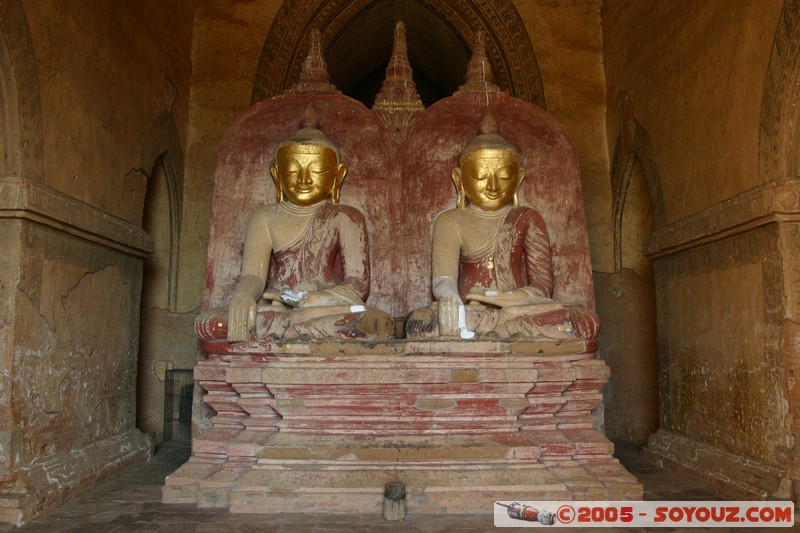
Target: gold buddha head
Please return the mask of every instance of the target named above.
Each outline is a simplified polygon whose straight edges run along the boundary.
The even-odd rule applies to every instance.
[[[471,204],[486,211],[496,211],[510,204],[517,204],[516,193],[525,176],[525,172],[521,165],[519,150],[497,133],[497,123],[488,112],[481,121],[480,133],[465,146],[459,157],[459,166],[452,170],[452,178],[456,188],[458,207],[465,207],[467,201]]]
[[[329,197],[334,204],[339,202],[340,189],[347,171],[346,166],[339,162],[339,149],[319,129],[313,107],[310,103],[300,122],[300,129],[291,137],[283,141],[277,148],[275,160],[270,166],[270,172],[275,183],[278,202],[288,201],[298,206],[309,206],[324,201]]]

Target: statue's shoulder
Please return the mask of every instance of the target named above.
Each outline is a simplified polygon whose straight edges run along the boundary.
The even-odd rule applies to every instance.
[[[469,212],[465,209],[457,208],[453,208],[442,212],[438,214],[435,220],[437,222],[441,221],[441,223],[452,223],[465,220],[469,218]]]
[[[347,219],[357,223],[364,224],[366,220],[360,210],[352,206],[341,204],[328,203],[322,208],[324,213],[320,213],[328,218],[335,219]]]
[[[268,223],[275,215],[278,211],[278,204],[262,204],[255,208],[251,213],[249,221],[250,224],[257,223]]]
[[[466,209],[454,208],[442,212],[438,214],[434,222],[434,234],[443,235],[448,235],[454,238],[461,233],[462,228],[469,228],[471,224],[470,215]]]
[[[525,206],[515,206],[509,214],[516,218],[527,218],[540,219],[542,218],[538,211],[531,207]]]
[[[513,221],[516,224],[522,224],[526,226],[533,225],[543,229],[547,227],[543,218],[538,211],[531,207],[525,206],[515,206],[509,213],[507,220]]]

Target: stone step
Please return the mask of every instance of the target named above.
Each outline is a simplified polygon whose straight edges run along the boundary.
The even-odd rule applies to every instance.
[[[322,419],[317,421],[309,420],[284,420],[277,424],[281,432],[294,434],[301,433],[312,435],[382,435],[380,436],[427,434],[434,435],[505,433],[513,433],[518,432],[519,423],[515,421],[498,420],[488,421],[474,420],[433,422],[426,420],[424,424],[414,420],[405,420],[401,418],[394,421],[375,422],[371,421],[358,423],[352,420],[333,421]]]
[[[533,444],[520,432],[505,434],[495,434],[432,436],[410,435],[376,436],[368,438],[332,435],[313,435],[278,433],[267,444],[259,456],[257,466],[285,461],[329,462],[333,465],[364,465],[377,462],[388,468],[392,463],[428,463],[440,468],[444,464],[462,464],[466,462],[497,463],[506,463],[518,461],[535,462],[539,456],[539,447]]]
[[[0,522],[10,524],[20,525],[25,519],[23,509],[31,505],[31,495],[26,493],[5,493],[0,495]]]
[[[4,493],[0,495],[0,510],[18,508],[21,506],[25,499],[29,497],[29,495],[25,493]]]
[[[390,482],[402,482],[406,487],[408,513],[493,513],[494,500],[573,500],[573,492],[567,484],[542,464],[532,464],[528,468],[508,470],[453,471],[439,470],[379,470],[357,471],[303,470],[286,471],[253,469],[240,479],[237,487],[231,490],[229,498],[231,512],[262,512],[265,508],[275,513],[298,511],[316,513],[380,513],[382,508],[385,485]],[[588,483],[582,477],[581,486],[592,485],[597,496],[608,494],[600,481]]]
[[[197,503],[198,495],[198,488],[201,482],[205,480],[217,472],[222,468],[222,463],[218,462],[203,462],[193,458],[177,470],[168,476],[162,489],[162,500],[164,503],[181,504],[193,504]]]

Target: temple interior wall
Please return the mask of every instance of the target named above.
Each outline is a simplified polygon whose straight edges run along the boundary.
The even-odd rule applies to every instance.
[[[49,186],[119,217],[140,224],[146,184],[127,175],[140,168],[148,175],[157,157],[167,146],[154,146],[159,140],[152,131],[162,114],[170,113],[180,132],[185,132],[189,105],[189,50],[195,1],[170,2],[170,10],[164,9],[159,2],[116,3],[103,9],[89,0],[76,2],[27,2],[23,4],[33,46],[41,92],[44,180]]]
[[[181,186],[189,109],[190,55],[195,1],[178,1],[165,10],[159,2],[124,2],[99,10],[94,2],[69,3],[33,2],[24,4],[41,86],[41,95],[44,181],[48,186],[141,227],[146,196],[159,185],[157,162],[166,154]],[[142,307],[142,355],[138,372],[138,390],[145,406],[138,406],[138,427],[160,439],[163,423],[164,372],[165,368],[192,368],[195,342],[191,334],[191,320],[167,305],[165,297],[170,288],[163,278],[149,279]],[[172,245],[179,246],[177,233]],[[177,346],[169,339],[180,338]]]
[[[181,173],[188,111],[191,35],[195,2],[170,2],[168,11],[161,2],[116,2],[101,6],[93,2],[11,2],[2,4],[2,37],[9,54],[2,69],[4,117],[13,117],[17,130],[3,132],[3,151],[15,150],[24,156],[6,166],[0,182],[0,222],[3,246],[3,315],[0,326],[3,348],[0,439],[2,471],[3,522],[26,521],[136,461],[146,460],[153,447],[137,427],[137,385],[143,263],[152,248],[152,240],[142,229],[142,213],[149,175],[160,154],[169,153]]]
[[[52,209],[0,195],[0,238],[4,244],[0,333],[0,421],[1,459],[20,451],[20,464],[5,463],[0,480],[18,484],[21,464],[49,454],[45,443],[63,432],[74,450],[122,434],[142,445],[133,427],[160,437],[163,368],[190,368],[197,346],[190,325],[201,303],[217,143],[232,120],[250,104],[259,58],[281,1],[194,0],[118,2],[11,0],[3,5],[2,29],[18,88],[20,133],[2,142],[23,139],[19,180],[40,181]],[[606,428],[611,438],[642,444],[659,428],[730,457],[748,460],[785,470],[794,450],[796,392],[790,388],[797,329],[791,303],[799,274],[791,268],[793,230],[782,221],[744,225],[731,234],[720,234],[718,220],[733,216],[739,204],[730,202],[773,180],[759,171],[759,137],[765,81],[783,2],[580,0],[515,0],[536,54],[549,110],[574,136],[580,157],[598,309],[602,320],[601,355],[613,369],[606,402]],[[642,175],[635,175],[622,232],[626,261],[615,264],[611,165],[620,124],[616,101],[622,90],[628,91],[637,121],[648,132],[659,171],[662,204],[655,205],[643,189]],[[164,208],[180,221],[167,232],[177,252],[167,274],[146,277],[141,291],[143,264],[149,245],[141,229],[147,191],[158,159],[168,153],[178,199],[153,215],[160,228],[170,219]],[[83,393],[96,374],[116,377]],[[52,406],[84,394],[85,401],[57,410]],[[643,251],[653,229],[656,233],[646,256]],[[24,419],[25,437],[13,429]],[[30,401],[24,394],[47,389]],[[83,291],[75,305],[69,296]]]
[[[780,216],[769,206],[774,175],[762,172],[761,147],[767,132],[779,129],[762,116],[773,46],[784,2],[776,1],[758,3],[606,1],[602,13],[609,139],[615,137],[621,126],[615,106],[620,91],[627,91],[638,123],[649,135],[657,165],[661,197],[649,201],[663,212],[652,236],[623,232],[623,245],[644,244],[654,269],[654,291],[656,302],[660,427],[649,448],[671,466],[706,479],[737,476],[732,465],[746,461],[780,469],[784,480],[792,476],[794,449],[792,363],[798,352],[784,341],[791,274],[780,259],[791,253],[779,237],[795,208],[792,201]],[[688,453],[667,451],[676,436],[703,452],[690,459]],[[609,364],[616,373],[613,358],[633,357],[627,339],[614,348]],[[624,270],[609,274],[608,287],[623,284]],[[619,327],[616,339],[624,339],[622,324],[607,323],[606,336]],[[610,416],[626,412],[623,405],[608,406]],[[774,494],[786,489],[776,482],[763,489]],[[736,482],[718,487],[732,495]],[[702,455],[707,463],[702,467],[695,457]],[[633,390],[634,379],[622,389]],[[635,313],[641,299],[629,309]],[[792,45],[775,41],[783,49]]]
[[[97,465],[99,471],[109,470],[115,461],[143,460],[148,452],[143,437],[135,428],[135,391],[131,385],[136,373],[139,298],[142,259],[27,221],[23,224],[24,256],[16,298],[15,327],[16,348],[12,365],[11,405],[18,434],[12,433],[11,448],[16,466],[25,469],[25,480],[19,487],[35,496],[43,497],[47,505],[64,499],[56,492],[63,489],[89,486],[111,472],[95,475],[87,465]],[[110,457],[95,456],[95,450],[109,445]],[[103,317],[99,320],[89,320],[92,316]]]

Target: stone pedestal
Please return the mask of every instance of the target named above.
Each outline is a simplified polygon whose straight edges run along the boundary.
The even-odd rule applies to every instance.
[[[203,400],[216,411],[212,428],[195,439],[192,459],[168,478],[162,494],[165,502],[196,503],[200,507],[227,507],[233,512],[288,512],[347,513],[382,512],[385,484],[394,481],[406,485],[408,513],[438,513],[491,512],[494,500],[592,499],[615,500],[642,498],[642,487],[612,456],[613,446],[596,428],[592,410],[603,401],[600,391],[609,376],[606,364],[594,357],[595,342],[422,342],[400,341],[371,344],[317,344],[270,346],[256,343],[206,345],[209,358],[197,364],[194,377],[206,393]]]

